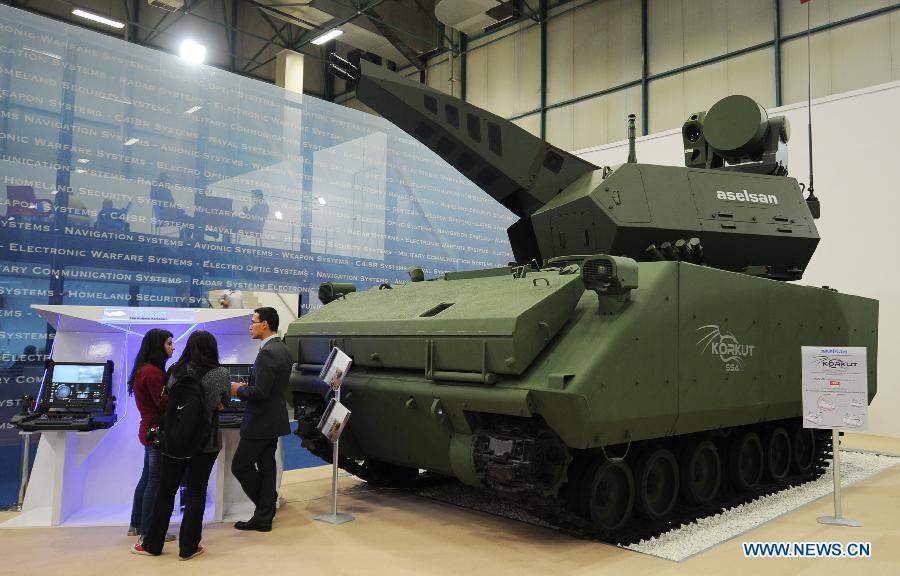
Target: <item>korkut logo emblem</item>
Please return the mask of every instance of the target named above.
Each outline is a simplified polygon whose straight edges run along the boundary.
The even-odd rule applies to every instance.
[[[850,361],[846,359],[824,355],[818,355],[813,357],[813,360],[819,367],[826,368],[842,372],[854,367],[858,367],[859,363],[854,361]]]
[[[741,344],[733,333],[723,330],[717,325],[710,324],[699,327],[697,331],[706,331],[705,335],[697,342],[697,346],[703,345],[702,354],[709,350],[711,354],[719,357],[723,363],[726,371],[735,372],[743,370],[745,359],[753,356],[755,345],[749,344]]]

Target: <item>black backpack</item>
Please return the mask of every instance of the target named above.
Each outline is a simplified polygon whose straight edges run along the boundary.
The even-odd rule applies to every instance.
[[[159,431],[159,448],[167,456],[178,459],[190,458],[200,453],[213,432],[214,428],[205,405],[205,395],[200,381],[193,372],[187,371],[177,377],[169,392],[169,398]]]

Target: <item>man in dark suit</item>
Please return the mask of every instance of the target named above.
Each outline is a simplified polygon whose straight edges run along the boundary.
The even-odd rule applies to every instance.
[[[251,520],[236,522],[235,529],[270,532],[276,509],[276,466],[275,455],[278,437],[291,433],[286,405],[286,394],[293,362],[288,348],[277,335],[279,316],[274,308],[262,307],[255,310],[250,325],[251,337],[262,342],[249,379],[249,383],[231,383],[232,394],[247,403],[240,431],[240,441],[232,461],[232,472],[256,507]]]

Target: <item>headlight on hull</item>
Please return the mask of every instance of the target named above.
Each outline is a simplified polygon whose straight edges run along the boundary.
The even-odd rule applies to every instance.
[[[626,295],[633,289],[638,288],[638,264],[632,258],[603,255],[587,257],[582,264],[582,278],[587,289],[593,290],[601,296],[610,295]]]

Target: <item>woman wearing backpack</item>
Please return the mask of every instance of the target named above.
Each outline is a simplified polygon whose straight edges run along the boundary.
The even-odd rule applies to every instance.
[[[160,451],[155,447],[147,443],[146,436],[147,430],[158,426],[165,411],[167,398],[163,393],[165,378],[165,363],[173,356],[174,347],[171,332],[159,329],[151,329],[145,335],[133,364],[132,371],[128,381],[128,394],[133,395],[141,418],[139,429],[139,440],[144,447],[144,459],[142,474],[135,490],[130,525],[127,535],[140,537],[148,531],[158,491],[160,474]],[[167,540],[174,540],[174,535],[167,535]]]
[[[179,558],[185,561],[204,552],[200,542],[208,479],[221,447],[221,434],[219,430],[217,413],[223,401],[228,401],[230,392],[229,371],[220,366],[216,339],[210,332],[196,331],[190,335],[180,358],[170,370],[166,386],[170,396],[165,421],[168,426],[181,408],[189,412],[192,395],[199,383],[198,396],[202,397],[202,414],[205,419],[198,428],[197,437],[179,441],[191,444],[190,455],[185,455],[184,446],[171,445],[173,436],[163,429],[162,435],[167,441],[162,451],[160,487],[149,528],[143,540],[132,547],[132,553],[153,556],[161,554],[180,482],[186,471],[186,484],[184,510],[179,537]]]

